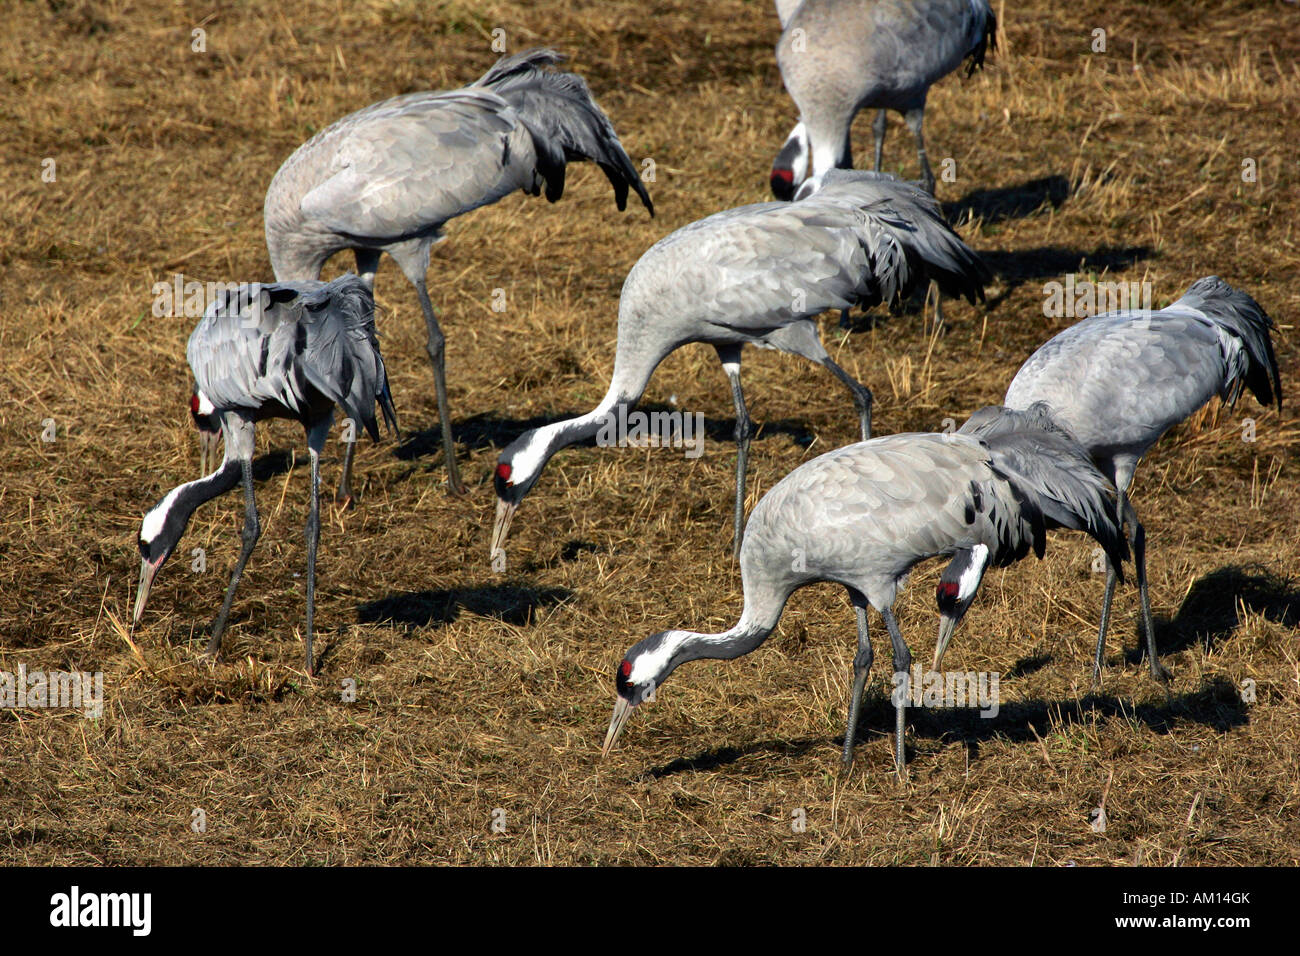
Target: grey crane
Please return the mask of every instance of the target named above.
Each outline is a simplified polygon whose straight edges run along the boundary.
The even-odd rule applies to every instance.
[[[277,280],[317,279],[326,260],[337,251],[353,249],[360,277],[372,288],[381,254],[388,253],[415,288],[427,326],[427,349],[433,368],[449,488],[456,495],[464,492],[455,457],[445,379],[445,341],[425,286],[431,247],[442,239],[446,222],[519,190],[555,201],[563,195],[566,162],[595,161],[613,185],[617,207],[624,211],[630,187],[653,216],[652,201],[606,114],[595,103],[584,80],[575,74],[542,69],[564,58],[553,50],[535,49],[503,57],[475,83],[455,91],[410,93],[379,102],[341,119],[311,138],[285,161],[271,182],[264,203],[266,244]],[[353,447],[349,445],[338,497],[349,499]]]
[[[1177,301],[1159,311],[1127,310],[1089,317],[1062,331],[1033,353],[1018,371],[1006,392],[1005,405],[1023,409],[1039,401],[1086,449],[1117,490],[1117,521],[1127,526],[1139,591],[1146,646],[1152,677],[1166,681],[1170,675],[1158,658],[1146,576],[1146,534],[1127,493],[1142,455],[1171,427],[1189,417],[1216,395],[1232,406],[1247,387],[1262,405],[1281,404],[1282,390],[1270,333],[1274,323],[1254,299],[1213,275],[1195,281]],[[1100,680],[1112,601],[1118,576],[1114,560],[1109,561],[1093,671],[1094,683]]]
[[[1113,484],[1098,470],[1086,450],[1052,416],[1047,404],[1037,401],[1023,410],[991,405],[976,411],[957,432],[981,440],[998,460],[1019,475],[1027,476],[1039,491],[1046,528],[1074,530],[1088,533],[1100,546],[1122,581],[1122,562],[1131,556],[1113,507],[1117,497]],[[939,632],[932,670],[938,671],[950,639],[973,602],[988,564],[988,551],[979,549],[961,549],[942,572],[935,593],[940,616]]]
[[[177,546],[195,509],[243,482],[246,507],[241,549],[205,653],[218,654],[238,582],[261,532],[253,491],[254,423],[270,418],[297,419],[306,430],[311,470],[310,508],[306,526],[307,558],[305,645],[307,673],[313,673],[312,647],[316,556],[319,537],[319,459],[332,424],[335,404],[377,440],[379,434],[373,406],[378,402],[390,427],[397,425],[373,322],[374,302],[367,284],[350,273],[327,284],[315,280],[239,287],[212,302],[189,339],[186,355],[196,381],[195,415],[202,408],[219,418],[225,449],[223,462],[211,474],[171,489],[143,518],[138,542],[142,560],[132,627],[140,622],[157,572]]]
[[[746,343],[802,356],[829,369],[852,392],[863,438],[870,438],[872,394],[834,361],[821,343],[816,316],[825,310],[895,301],[931,279],[947,293],[981,301],[989,272],[979,258],[946,224],[934,199],[912,185],[885,175],[832,171],[815,194],[794,203],[770,202],[729,209],[685,226],[656,243],[634,264],[621,290],[614,370],[608,391],[597,407],[586,414],[524,432],[500,454],[494,478],[498,501],[491,546],[493,555],[503,546],[511,519],[556,451],[597,434],[608,419],[637,404],[655,368],[675,349],[692,342],[712,344],[729,380],[735,408],[737,453],[733,545],[738,554],[742,537],[746,464],[751,428],[740,380],[741,352]]]
[[[936,183],[927,158],[922,129],[928,88],[969,58],[968,76],[982,66],[986,51],[995,47],[996,19],[987,0],[802,0],[777,0],[783,31],[775,51],[784,83],[799,111],[799,119],[774,161],[769,181],[775,197],[789,200],[804,179],[836,167],[852,167],[850,135],[853,118],[860,109],[878,109],[873,128],[875,140],[874,169],[881,170],[888,109],[901,112],[915,137],[923,182],[930,194]]]
[[[868,630],[867,608],[875,608],[882,617],[893,644],[896,723],[893,753],[900,776],[906,771],[903,743],[911,655],[891,609],[910,571],[921,561],[941,555],[975,554],[984,562],[1003,567],[1033,552],[1042,557],[1046,528],[1063,500],[1080,502],[1105,529],[1110,485],[1086,463],[1082,481],[1069,465],[1059,466],[1054,454],[1043,454],[1028,474],[1017,470],[1021,456],[1004,454],[969,434],[912,433],[888,436],[834,450],[796,468],[765,495],[750,516],[740,558],[745,607],[737,625],[716,635],[669,629],[634,644],[616,669],[616,702],[602,753],[609,754],[630,714],[681,664],[696,659],[731,659],[756,650],[774,629],[791,594],[800,587],[825,580],[845,586],[857,617],[858,652],[854,660],[843,761],[849,767],[864,685],[874,657]],[[957,601],[968,602],[979,582],[972,574],[959,575]],[[1061,439],[1044,432],[1044,446]],[[1071,490],[1063,497],[1055,489],[1063,485]],[[1111,527],[1110,538],[1120,540],[1118,529]]]

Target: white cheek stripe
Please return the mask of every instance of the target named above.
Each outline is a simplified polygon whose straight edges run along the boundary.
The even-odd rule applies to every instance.
[[[144,542],[151,542],[161,533],[167,514],[175,500],[186,486],[182,485],[171,490],[157,506],[147,513],[142,522],[140,537]]]
[[[198,413],[202,415],[209,415],[215,412],[215,406],[201,390],[196,393],[199,401]]]
[[[525,446],[513,456],[510,480],[517,485],[532,477],[541,468],[550,430],[554,426],[546,425],[536,429]]]
[[[988,547],[982,543],[976,545],[971,549],[973,557],[972,563],[965,570],[961,576],[958,586],[958,600],[963,602],[969,599],[975,592],[981,578],[984,567],[988,559],[989,551]]]
[[[653,651],[641,654],[633,663],[633,667],[628,679],[634,685],[642,685],[652,680],[664,670],[680,642],[679,633],[674,633],[664,638],[663,642]]]

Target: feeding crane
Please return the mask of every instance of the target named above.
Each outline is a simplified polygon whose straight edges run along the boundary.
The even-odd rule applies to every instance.
[[[525,431],[500,454],[494,478],[498,502],[490,548],[493,555],[503,546],[512,518],[556,451],[596,435],[611,417],[622,415],[639,401],[655,368],[678,347],[695,342],[713,345],[730,383],[736,414],[735,439],[737,447],[733,547],[738,554],[743,532],[746,463],[751,427],[740,379],[741,353],[746,344],[799,355],[823,366],[850,389],[857,409],[862,437],[870,438],[872,393],[834,361],[822,345],[816,318],[824,310],[897,302],[923,282],[936,281],[944,293],[981,301],[990,274],[979,258],[947,225],[934,199],[913,185],[882,174],[832,170],[813,194],[794,203],[768,202],[723,211],[679,229],[652,246],[633,267],[622,286],[613,374],[606,395],[588,414]]]
[[[208,655],[218,654],[238,582],[260,534],[252,474],[255,423],[272,417],[299,420],[307,434],[311,474],[310,508],[306,526],[307,557],[305,645],[307,673],[313,673],[313,636],[316,556],[319,537],[319,459],[331,427],[335,405],[378,440],[374,406],[378,402],[390,427],[397,427],[373,320],[374,303],[368,285],[350,273],[327,284],[316,281],[241,286],[215,299],[188,340],[187,357],[195,378],[199,406],[218,418],[224,440],[224,460],[213,473],[170,490],[143,518],[138,541],[142,561],[132,627],[140,622],[157,572],[177,546],[196,508],[242,483],[246,502],[242,546],[206,649]]]
[[[892,609],[910,571],[920,562],[936,556],[976,555],[980,565],[1005,566],[1033,552],[1042,557],[1046,530],[1064,509],[1081,508],[1118,557],[1123,537],[1110,519],[1112,488],[1067,435],[1040,428],[1035,451],[1026,445],[1010,453],[966,434],[909,433],[884,437],[834,450],[796,468],[764,495],[749,519],[740,557],[744,606],[739,622],[727,631],[711,634],[669,629],[634,644],[616,668],[616,702],[602,753],[609,754],[633,709],[649,697],[680,664],[699,659],[733,659],[757,649],[776,626],[789,597],[798,588],[825,580],[845,586],[857,617],[858,652],[854,660],[843,761],[849,767],[865,681],[874,657],[868,630],[867,608],[874,607],[883,619],[893,646],[896,715],[894,755],[900,777],[905,771],[904,734],[911,656]],[[968,604],[979,584],[978,576],[966,569],[956,576],[956,601]]]
[[[831,169],[852,167],[850,134],[853,118],[861,109],[876,109],[874,170],[881,168],[888,109],[902,113],[915,139],[925,189],[933,195],[935,182],[928,160],[922,130],[928,88],[969,58],[968,76],[983,65],[985,52],[995,47],[996,19],[988,0],[805,0],[797,4],[787,0],[777,0],[783,31],[775,51],[783,82],[799,110],[799,119],[774,161],[770,177],[772,192],[779,199],[790,199],[804,179]]]

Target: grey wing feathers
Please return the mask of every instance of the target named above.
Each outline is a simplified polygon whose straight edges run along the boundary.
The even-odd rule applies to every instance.
[[[988,448],[996,468],[1026,495],[1032,497],[1050,527],[1062,527],[1086,532],[1101,545],[1118,571],[1130,555],[1118,520],[1114,488],[1110,481],[1099,471],[1086,450],[1052,416],[1048,405],[1039,401],[1023,411],[994,406],[977,410],[958,432],[980,439]]]
[[[621,211],[625,209],[630,186],[653,217],[653,204],[635,167],[625,151],[609,119],[593,99],[585,80],[576,74],[541,69],[564,60],[563,56],[549,49],[535,49],[501,58],[475,85],[490,89],[509,103],[532,135],[538,158],[539,169],[547,183],[546,198],[555,202],[563,192],[565,162],[588,159],[600,167],[614,188],[617,207]]]
[[[997,19],[991,5],[986,2],[982,2],[978,4],[982,17],[982,22],[979,26],[978,38],[975,45],[970,51],[966,74],[968,78],[978,69],[982,69],[986,52],[996,51],[996,41]]]
[[[322,148],[328,148],[332,171],[300,199],[302,213],[337,233],[395,240],[416,235],[477,207],[497,200],[515,188],[528,188],[532,177],[508,164],[505,144],[516,124],[508,104],[489,90],[468,89],[436,94],[410,94],[377,104],[342,120],[319,141]]]
[[[1271,339],[1274,322],[1250,295],[1233,287],[1216,276],[1208,276],[1197,280],[1169,309],[1184,306],[1198,310],[1220,327],[1241,341],[1249,359],[1243,375],[1236,375],[1224,386],[1228,393],[1223,397],[1234,403],[1244,383],[1264,407],[1275,402],[1281,408],[1282,394],[1278,367]]]
[[[384,364],[379,350],[374,321],[374,299],[364,282],[354,275],[346,275],[302,297],[303,314],[299,321],[304,328],[298,361],[308,381],[341,408],[348,417],[363,425],[374,441],[380,437],[374,411],[375,402],[380,403],[388,427],[396,429],[396,420]]]
[[[190,339],[186,352],[198,388],[217,408],[255,411],[269,403],[278,403],[294,414],[306,413],[313,389],[328,398],[377,439],[378,431],[373,408],[378,401],[391,428],[396,424],[385,370],[374,330],[372,293],[357,276],[346,275],[328,284],[315,281],[243,285],[212,302]]]
[[[847,202],[860,208],[873,224],[906,259],[908,266],[900,280],[889,285],[889,290],[905,296],[921,281],[935,279],[945,295],[965,297],[971,303],[984,299],[983,285],[991,280],[991,272],[982,260],[948,225],[936,200],[916,185],[899,180],[887,174],[868,171],[832,169],[823,175],[820,189],[802,202],[817,199],[825,203]],[[890,295],[881,295],[884,302],[893,301]],[[891,274],[898,272],[896,267],[886,271]]]

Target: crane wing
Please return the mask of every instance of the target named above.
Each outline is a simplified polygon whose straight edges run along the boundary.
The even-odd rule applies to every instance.
[[[536,190],[533,157],[511,106],[489,90],[468,89],[442,93],[417,93],[394,98],[347,117],[320,136],[319,149],[332,151],[330,174],[302,197],[301,212],[331,231],[347,236],[390,241],[437,232],[448,219],[497,200],[516,189]]]

